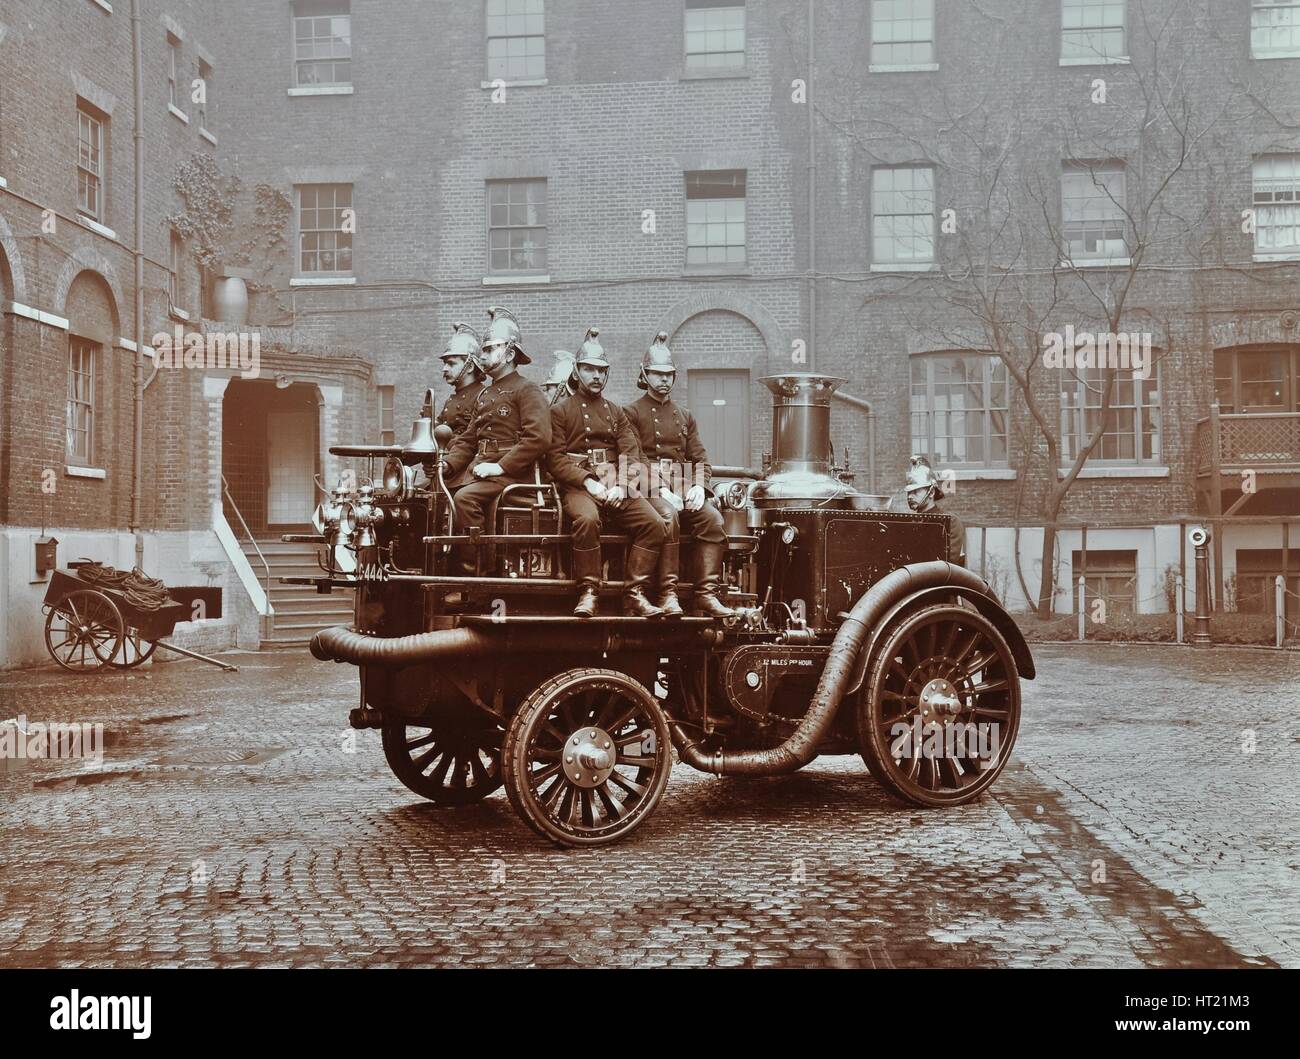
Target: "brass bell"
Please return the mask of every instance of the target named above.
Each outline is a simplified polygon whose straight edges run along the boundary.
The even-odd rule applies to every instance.
[[[403,450],[403,457],[415,457],[422,458],[437,452],[438,448],[433,435],[431,418],[421,416],[413,421],[410,440]]]

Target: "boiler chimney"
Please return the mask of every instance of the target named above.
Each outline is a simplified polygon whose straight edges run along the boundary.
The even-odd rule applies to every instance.
[[[772,460],[763,480],[751,490],[751,500],[756,507],[793,506],[803,503],[823,503],[843,498],[844,506],[851,506],[849,498],[857,495],[856,491],[833,475],[833,453],[830,432],[830,397],[845,380],[820,374],[792,372],[760,379],[773,394],[772,443]]]

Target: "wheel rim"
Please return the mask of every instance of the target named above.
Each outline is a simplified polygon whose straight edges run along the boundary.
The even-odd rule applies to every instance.
[[[385,746],[390,764],[402,782],[417,793],[436,802],[461,803],[480,800],[499,788],[502,781],[501,765],[502,733],[499,728],[459,731],[448,731],[445,726],[415,723],[394,725],[385,729]]]
[[[78,672],[96,670],[111,662],[119,653],[124,632],[121,614],[110,597],[92,590],[80,590],[70,593],[49,612],[45,627],[46,644],[50,654],[63,668]]]
[[[619,837],[637,826],[654,808],[665,788],[671,763],[662,715],[647,691],[629,680],[590,676],[555,690],[533,715],[523,736],[524,770],[518,786],[533,815],[545,821],[553,831],[574,842],[596,842]]]
[[[886,780],[906,797],[929,802],[962,802],[975,797],[994,781],[1009,758],[1018,729],[1020,710],[1018,676],[1010,650],[996,630],[978,613],[954,605],[925,610],[905,620],[883,646],[873,676],[868,720],[873,750]]]
[[[128,629],[123,637],[121,649],[118,656],[109,663],[115,668],[129,669],[139,665],[150,658],[156,649],[156,641],[144,640],[137,629]]]

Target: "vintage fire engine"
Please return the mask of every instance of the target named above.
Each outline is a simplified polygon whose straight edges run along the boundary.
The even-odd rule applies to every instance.
[[[454,523],[440,460],[446,436],[417,419],[407,446],[338,446],[329,451],[367,463],[317,510],[318,535],[286,537],[321,544],[323,576],[289,580],[355,591],[354,624],[321,630],[310,644],[314,657],[358,666],[361,704],[349,714],[353,727],[380,729],[388,765],[408,789],[444,807],[475,803],[502,786],[522,820],[559,845],[592,846],[624,838],[650,816],[662,798],[675,755],[694,768],[717,775],[762,776],[793,772],[822,754],[861,754],[872,775],[900,800],[924,807],[955,806],[974,800],[996,780],[1012,752],[1020,721],[1020,678],[1035,675],[1025,640],[983,579],[946,561],[949,518],[943,514],[890,511],[885,498],[859,493],[833,461],[829,399],[841,380],[802,372],[763,379],[773,395],[772,451],[762,472],[720,468],[713,485],[729,531],[726,600],[736,618],[571,617],[574,582],[566,576],[568,539],[556,490],[541,478],[505,490],[484,532],[462,533]],[[609,561],[601,591],[616,614],[621,536],[602,538]],[[473,547],[480,576],[453,574],[451,547]]]

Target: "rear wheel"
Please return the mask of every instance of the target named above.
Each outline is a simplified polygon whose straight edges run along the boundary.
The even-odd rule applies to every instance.
[[[125,634],[125,626],[121,613],[111,597],[92,589],[79,589],[69,593],[48,613],[45,625],[45,640],[49,653],[60,666],[74,672],[88,672],[98,670],[111,663],[118,657]]]
[[[456,806],[478,802],[500,788],[502,781],[501,758],[502,730],[489,722],[472,728],[427,720],[419,723],[385,722],[382,731],[382,743],[385,757],[394,774],[411,791],[439,805]]]
[[[858,702],[858,733],[861,752],[873,776],[895,795],[912,804],[929,807],[960,805],[976,799],[996,780],[1010,756],[1021,720],[1019,678],[1013,654],[997,628],[977,611],[953,604],[938,604],[905,615],[888,631],[873,660]]]
[[[531,828],[559,845],[594,847],[625,837],[652,814],[666,788],[672,764],[669,733],[664,715],[648,690],[631,676],[609,669],[583,668],[570,670],[545,682],[524,700],[507,728],[504,752],[504,770],[507,794],[516,810]]]

